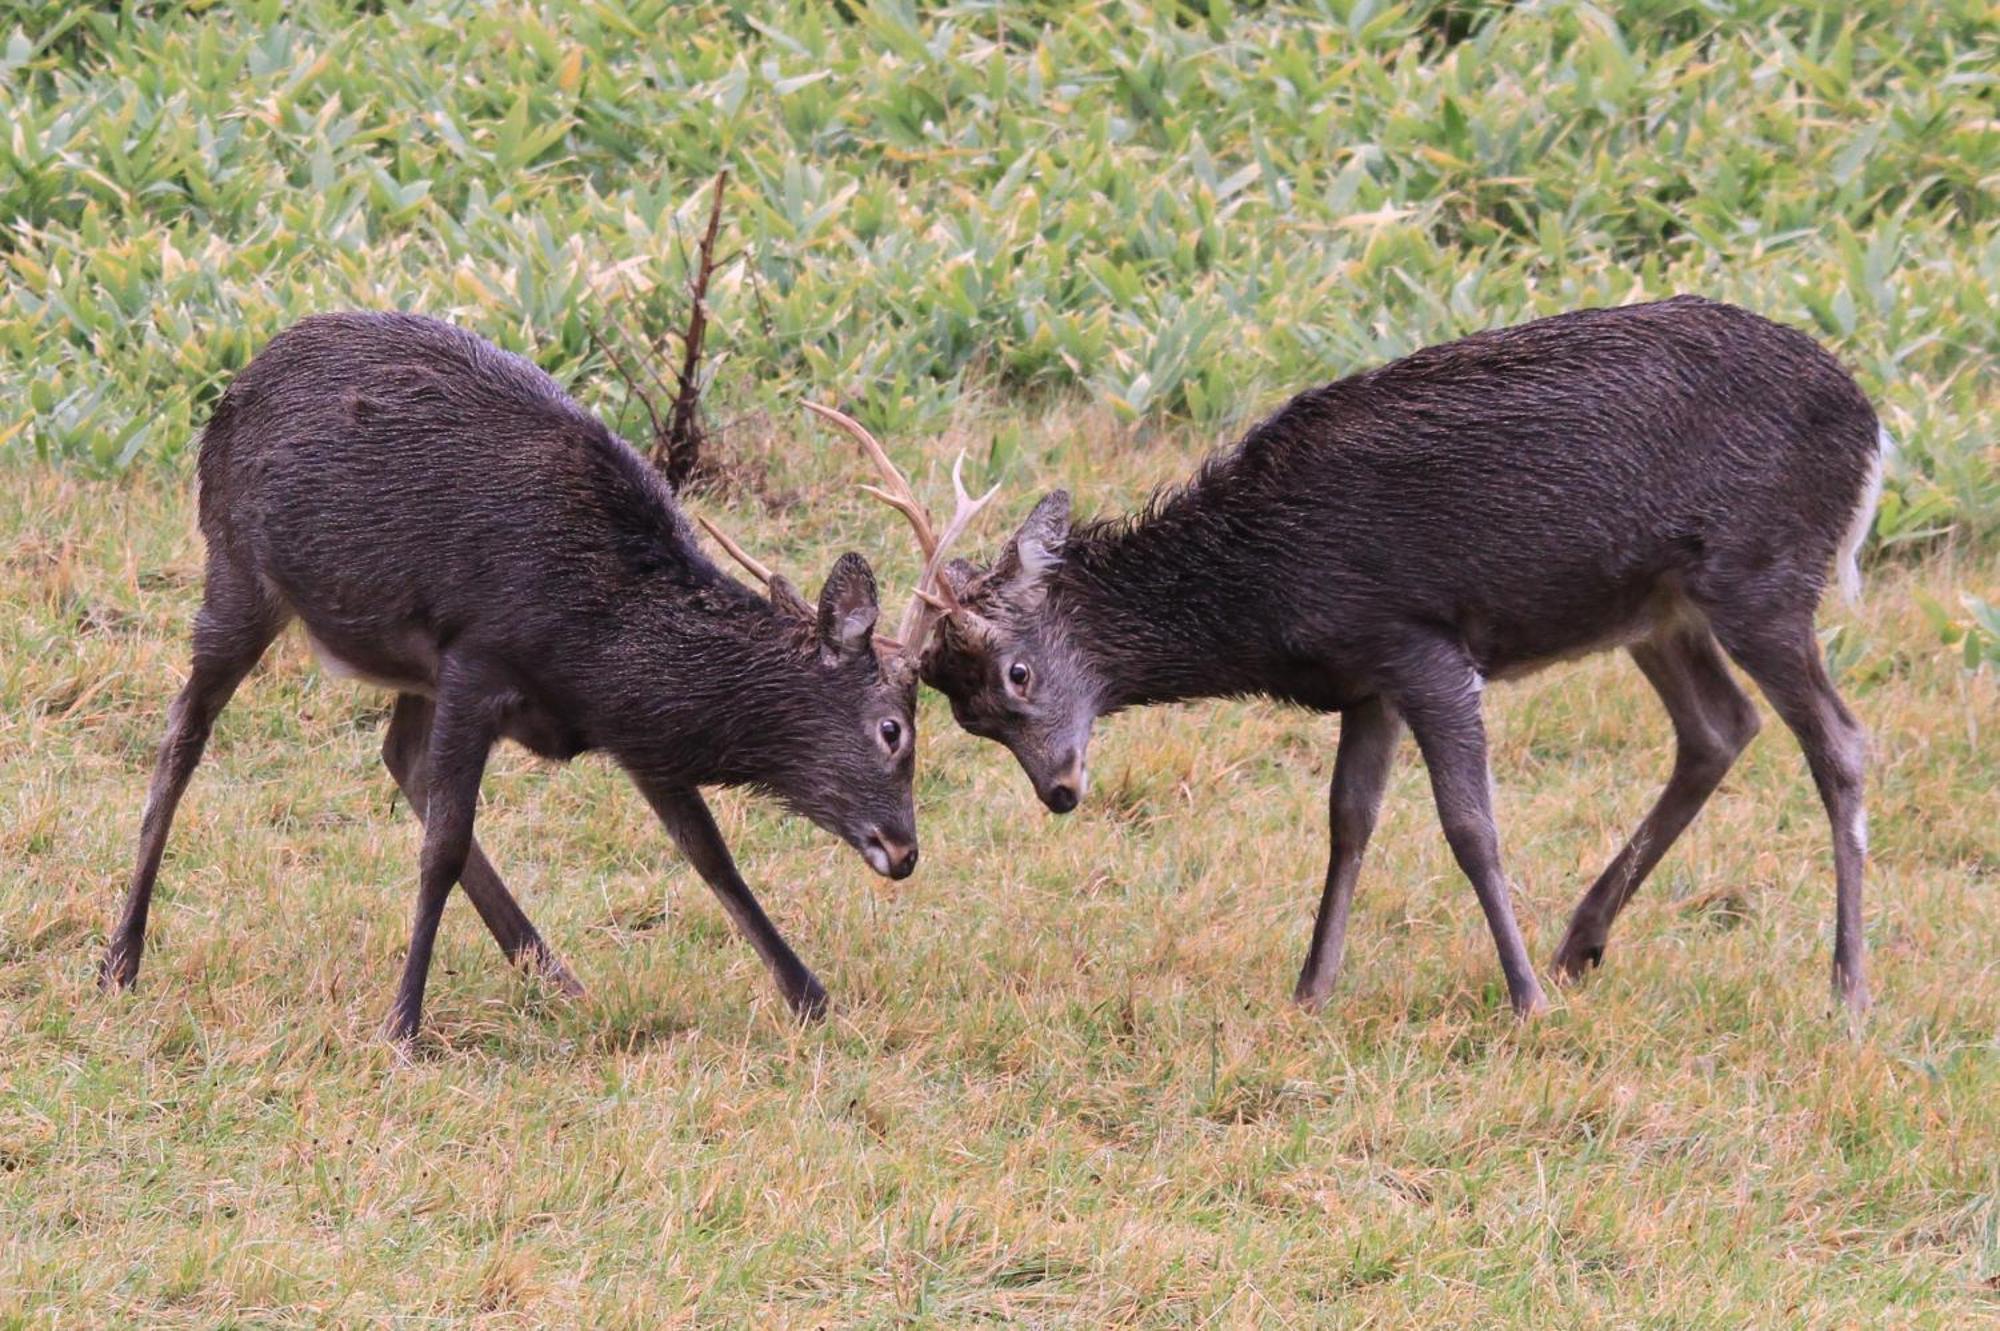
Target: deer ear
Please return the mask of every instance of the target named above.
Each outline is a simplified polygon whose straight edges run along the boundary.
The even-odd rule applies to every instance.
[[[963,558],[955,558],[946,563],[939,571],[938,576],[948,593],[961,601],[971,595],[983,576],[981,570],[970,561]]]
[[[1070,497],[1066,491],[1058,490],[1047,494],[1029,514],[1002,552],[985,581],[1005,593],[1018,594],[1031,591],[1061,563],[1070,528]]]
[[[817,616],[817,638],[822,659],[831,664],[871,650],[871,636],[879,615],[877,587],[870,567],[859,554],[847,553],[838,560],[822,588]]]
[[[814,623],[816,614],[814,609],[782,575],[773,575],[767,589],[768,599],[778,613],[806,624]]]
[[[1015,535],[1013,545],[1023,573],[1038,580],[1054,569],[1059,562],[1070,531],[1070,496],[1062,489],[1048,494],[1036,505]]]

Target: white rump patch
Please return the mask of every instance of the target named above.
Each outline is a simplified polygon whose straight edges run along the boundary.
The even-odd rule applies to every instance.
[[[1859,550],[1871,531],[1883,487],[1885,459],[1895,446],[1885,428],[1878,427],[1878,446],[1856,507],[1840,546],[1836,561],[1836,573],[1843,599],[1850,605],[1858,603],[1861,592],[1861,577],[1858,562]]]

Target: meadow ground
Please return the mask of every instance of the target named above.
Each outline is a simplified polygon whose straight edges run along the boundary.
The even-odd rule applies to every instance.
[[[0,10],[0,670],[0,1326],[1347,1325],[1970,1326],[2000,1320],[2000,563],[2000,322],[2000,35],[1989,0],[1409,0],[1257,4],[547,0],[108,5],[14,0]],[[1492,949],[1407,746],[1361,885],[1347,973],[1328,1011],[1308,1017],[1288,1002],[1320,886],[1334,721],[1249,703],[1137,714],[1103,726],[1085,808],[1052,820],[1008,758],[923,702],[920,874],[892,888],[828,838],[747,797],[717,800],[745,872],[836,999],[825,1025],[794,1028],[752,956],[613,770],[498,759],[480,835],[591,994],[567,1003],[507,970],[464,905],[448,909],[420,1058],[405,1065],[376,1038],[406,940],[418,835],[376,759],[385,700],[322,675],[288,637],[225,714],[171,840],[140,989],[108,1000],[92,986],[199,587],[187,449],[220,388],[278,328],[328,307],[418,308],[525,353],[631,434],[643,417],[603,350],[670,359],[712,178],[729,172],[703,379],[735,487],[697,501],[785,569],[815,571],[849,547],[907,586],[906,541],[850,491],[848,457],[798,423],[803,395],[851,407],[935,493],[957,447],[1018,517],[1036,485],[1068,483],[1085,509],[1124,506],[1288,392],[1469,331],[1565,310],[1696,291],[1811,330],[1849,364],[1901,444],[1871,545],[1869,598],[1824,620],[1836,671],[1877,741],[1869,915],[1879,1007],[1858,1041],[1828,1013],[1831,877],[1827,832],[1794,743],[1772,723],[1618,928],[1605,968],[1529,1028],[1507,1018]],[[1490,693],[1503,840],[1537,957],[1653,796],[1670,765],[1669,725],[1632,666],[1599,658]]]
[[[1916,597],[1993,581],[1993,568],[1941,561],[1875,570],[1863,607],[1826,615],[1844,688],[1876,736],[1869,916],[1879,1006],[1858,1041],[1828,1011],[1831,873],[1826,829],[1794,743],[1773,722],[1622,922],[1604,968],[1533,1026],[1510,1020],[1486,929],[1439,835],[1408,745],[1362,882],[1347,974],[1324,1014],[1294,1011],[1288,996],[1317,896],[1334,721],[1253,703],[1133,714],[1102,726],[1091,799],[1067,820],[1047,817],[1004,752],[957,732],[926,696],[919,796],[926,852],[917,877],[890,887],[828,838],[748,797],[716,802],[747,875],[837,1000],[825,1025],[796,1029],[753,958],[615,770],[590,760],[559,771],[504,752],[488,780],[480,834],[591,994],[567,1003],[509,971],[462,903],[448,910],[420,1057],[404,1064],[377,1037],[406,937],[417,831],[376,760],[384,698],[322,674],[288,635],[227,711],[174,831],[140,988],[116,999],[95,991],[92,970],[127,871],[142,793],[200,581],[188,492],[154,475],[100,481],[30,463],[0,486],[0,1217],[0,1325],[1340,1325],[1974,1326],[2000,1314],[2000,896],[2000,695],[1991,673],[1968,674],[1936,640]],[[1668,725],[1630,664],[1607,656],[1491,693],[1504,836],[1530,942],[1545,959],[1575,897],[1636,821],[1669,765]],[[730,521],[801,568],[895,539],[825,462],[792,475],[814,534],[739,496]],[[1056,474],[1107,507],[1180,470],[1205,441],[1083,422],[1093,446],[1061,451],[1062,419],[1042,422]]]

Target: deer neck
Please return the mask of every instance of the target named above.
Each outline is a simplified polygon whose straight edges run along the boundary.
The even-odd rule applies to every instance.
[[[1076,647],[1090,663],[1101,684],[1100,710],[1258,692],[1259,625],[1269,632],[1268,617],[1258,609],[1270,594],[1272,570],[1256,567],[1257,555],[1219,529],[1213,514],[1193,514],[1173,504],[1139,518],[1087,528],[1073,536],[1050,593]]]

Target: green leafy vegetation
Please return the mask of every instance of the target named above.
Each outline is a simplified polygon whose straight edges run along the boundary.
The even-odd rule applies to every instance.
[[[1224,426],[1300,387],[1465,331],[1577,306],[1698,290],[1810,327],[1853,363],[1905,448],[1883,536],[1907,543],[2000,529],[2000,476],[1989,426],[2000,282],[2000,32],[1983,0],[1798,6],[1745,0],[1617,6],[1329,3],[1254,9],[1118,3],[1070,6],[589,3],[352,7],[266,2],[232,6],[19,6],[0,44],[5,270],[0,282],[0,387],[34,407],[8,434],[35,452],[112,467],[184,451],[205,399],[276,329],[315,308],[394,304],[450,315],[586,384],[611,383],[587,336],[592,319],[673,328],[707,177],[729,166],[728,264],[712,292],[720,390],[768,406],[806,389],[839,392],[887,431],[933,428],[969,387],[1089,395],[1132,417]]]
[[[1943,643],[1959,648],[1966,668],[1971,671],[1986,666],[2000,666],[2000,606],[1970,594],[1960,597],[1963,613],[1955,616],[1950,609],[1933,599],[1924,601],[1924,608]]]

